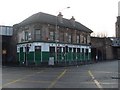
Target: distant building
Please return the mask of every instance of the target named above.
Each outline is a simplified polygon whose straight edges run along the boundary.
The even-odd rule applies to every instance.
[[[113,46],[115,51],[114,52],[116,56],[116,58],[120,59],[120,0],[118,3],[118,13],[117,20],[115,24],[116,28],[116,38],[112,38],[112,46]]]
[[[91,37],[91,46],[92,50],[91,51],[92,55],[91,53],[92,59],[93,60],[97,61],[108,60],[113,60],[117,59],[115,60],[120,59],[120,38],[112,37]],[[97,55],[97,59],[96,57]]]
[[[118,3],[118,14],[116,23],[115,27],[116,25],[116,37],[119,38],[120,38],[120,0]]]
[[[13,42],[11,40],[13,34],[13,30],[12,26],[6,26],[0,25],[0,34],[1,40],[0,41],[0,45],[3,45],[1,46],[2,48],[1,47],[2,51],[1,49],[2,53],[1,51],[2,58],[1,56],[2,60],[2,63],[5,64],[12,62],[12,57],[13,59],[12,54],[13,49],[11,47],[13,46],[11,46]]]
[[[120,1],[118,4],[118,15],[117,20],[115,24],[116,30],[116,37],[101,37],[103,38],[97,37],[91,37],[91,41],[92,51],[92,59],[95,60],[96,60],[96,56],[97,56],[97,60],[99,61],[103,60],[107,60],[120,59]]]
[[[119,38],[120,38],[120,16],[117,17],[116,28],[116,37]]]
[[[33,64],[37,65],[44,64],[49,64],[47,63],[51,60],[54,60],[54,63],[57,64],[71,64],[90,61],[91,59],[91,47],[90,43],[91,43],[90,35],[92,31],[88,28],[80,23],[76,21],[74,17],[73,16],[70,20],[63,18],[63,16],[60,12],[58,16],[56,16],[52,15],[40,12],[29,17],[20,23],[13,26],[14,30],[14,39],[16,41],[17,47],[17,51],[16,49],[17,55],[17,60],[18,60],[20,64],[27,64],[25,65]],[[16,40],[15,39],[15,37],[17,37]]]
[[[112,46],[114,51],[113,50],[114,56],[115,59],[120,59],[120,38],[114,38],[116,37],[112,38],[111,37],[112,42]]]
[[[92,51],[92,59],[96,61],[110,60],[116,59],[115,58],[115,57],[113,53],[112,41],[111,38],[101,37],[91,37],[91,41]],[[98,57],[96,60],[96,55]]]

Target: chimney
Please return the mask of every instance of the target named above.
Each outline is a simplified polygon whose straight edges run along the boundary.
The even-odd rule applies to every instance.
[[[120,0],[118,3],[118,16],[120,16]]]
[[[70,21],[74,27],[75,25],[75,19],[72,15],[72,19],[71,17]]]
[[[61,12],[59,12],[58,17],[58,21],[61,23],[63,23],[63,16]]]

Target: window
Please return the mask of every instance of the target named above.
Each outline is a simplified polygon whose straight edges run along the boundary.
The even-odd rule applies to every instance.
[[[84,48],[82,48],[82,55],[84,55]]]
[[[77,53],[80,53],[80,48],[77,48]]]
[[[86,55],[88,55],[88,49],[86,49]]]
[[[81,36],[77,35],[77,43],[80,43],[80,37]]]
[[[83,35],[80,35],[81,44],[82,43],[84,43],[84,39]]]
[[[42,30],[39,29],[35,30],[35,40],[41,40],[41,31]]]
[[[67,33],[63,33],[65,34],[64,38],[65,42],[68,42],[68,33],[66,32]]]
[[[84,36],[84,41],[85,45],[87,42],[87,38],[88,37]]]
[[[87,38],[87,44],[91,43],[90,42],[90,35],[88,35]]]
[[[35,46],[35,52],[41,52],[41,46]]]
[[[88,52],[89,53],[87,48],[85,54],[87,56],[88,56]]]
[[[28,31],[25,31],[25,41],[28,41],[29,35]]]
[[[2,33],[1,35],[6,35],[6,31],[7,33],[6,28],[7,27],[1,27]]]
[[[50,33],[50,40],[53,40],[51,41],[55,40],[54,32],[52,30]]]
[[[55,55],[55,47],[49,47],[50,51],[50,57],[54,57]]]
[[[73,52],[76,53],[76,48],[73,48]]]
[[[64,42],[64,33],[62,32],[60,32],[60,42]]]
[[[72,48],[69,48],[69,52],[72,52]]]
[[[69,43],[73,42],[72,41],[72,36],[70,35],[69,34],[68,39]]]
[[[24,33],[20,32],[18,34],[18,41],[19,43],[25,40],[23,40],[24,36],[23,38],[23,34]]]

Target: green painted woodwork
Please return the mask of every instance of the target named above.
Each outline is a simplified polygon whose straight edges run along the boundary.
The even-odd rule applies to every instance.
[[[80,59],[81,57],[81,61],[84,61],[84,54],[81,54]]]
[[[19,61],[19,57],[20,57],[18,52],[17,55],[17,61]]]
[[[80,61],[80,53],[77,53],[77,61]]]
[[[35,64],[41,64],[41,52],[36,51],[35,54]]]
[[[69,64],[72,60],[73,62],[73,52],[68,52],[68,59],[67,59],[69,62]]]
[[[35,50],[31,52],[26,52],[28,53],[23,52],[23,47],[20,47],[20,51],[21,52],[17,53],[17,60],[21,61],[20,62],[20,64],[24,64],[22,63],[27,59],[28,64],[29,63],[33,63],[35,60],[35,64],[38,65],[42,63],[40,62],[48,62],[50,57],[54,57],[55,63],[56,61],[56,55],[55,51],[51,53],[48,51],[42,51],[42,46],[38,47],[40,48],[35,48]],[[72,48],[70,47],[68,50],[68,52],[66,52],[63,50],[65,52],[62,52],[60,48],[60,53],[59,51],[57,54],[57,61],[59,61],[61,63],[66,63],[67,61],[67,65],[69,63],[71,64],[77,61],[79,62],[79,61],[83,62],[81,61],[90,61],[91,59],[91,53],[88,53],[86,54],[83,48],[81,53],[80,49],[76,48],[78,49],[74,48],[76,47]],[[36,45],[35,47],[37,47]],[[76,52],[77,51],[79,52]]]
[[[27,60],[29,63],[33,63],[34,61],[34,52],[30,52],[28,53],[27,54]]]
[[[42,52],[42,62],[48,62],[49,61],[50,53],[48,52]]]
[[[25,53],[23,52],[23,48],[21,46],[20,51],[19,57],[20,59],[20,64],[24,64],[23,63],[25,59]]]

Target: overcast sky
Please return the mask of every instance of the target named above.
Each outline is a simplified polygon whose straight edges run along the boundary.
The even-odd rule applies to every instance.
[[[63,15],[63,17],[69,19],[73,16],[74,16],[75,20],[81,23],[86,26],[92,30],[96,33],[101,33],[99,32],[107,33],[108,36],[114,36],[115,34],[115,26],[116,18],[118,15],[118,1],[120,0],[0,0],[0,25],[5,25],[9,26],[13,25],[22,21],[33,14],[40,12],[49,13],[47,14],[57,15],[59,11],[61,11]],[[66,9],[64,8],[69,7],[68,6],[72,8]]]

